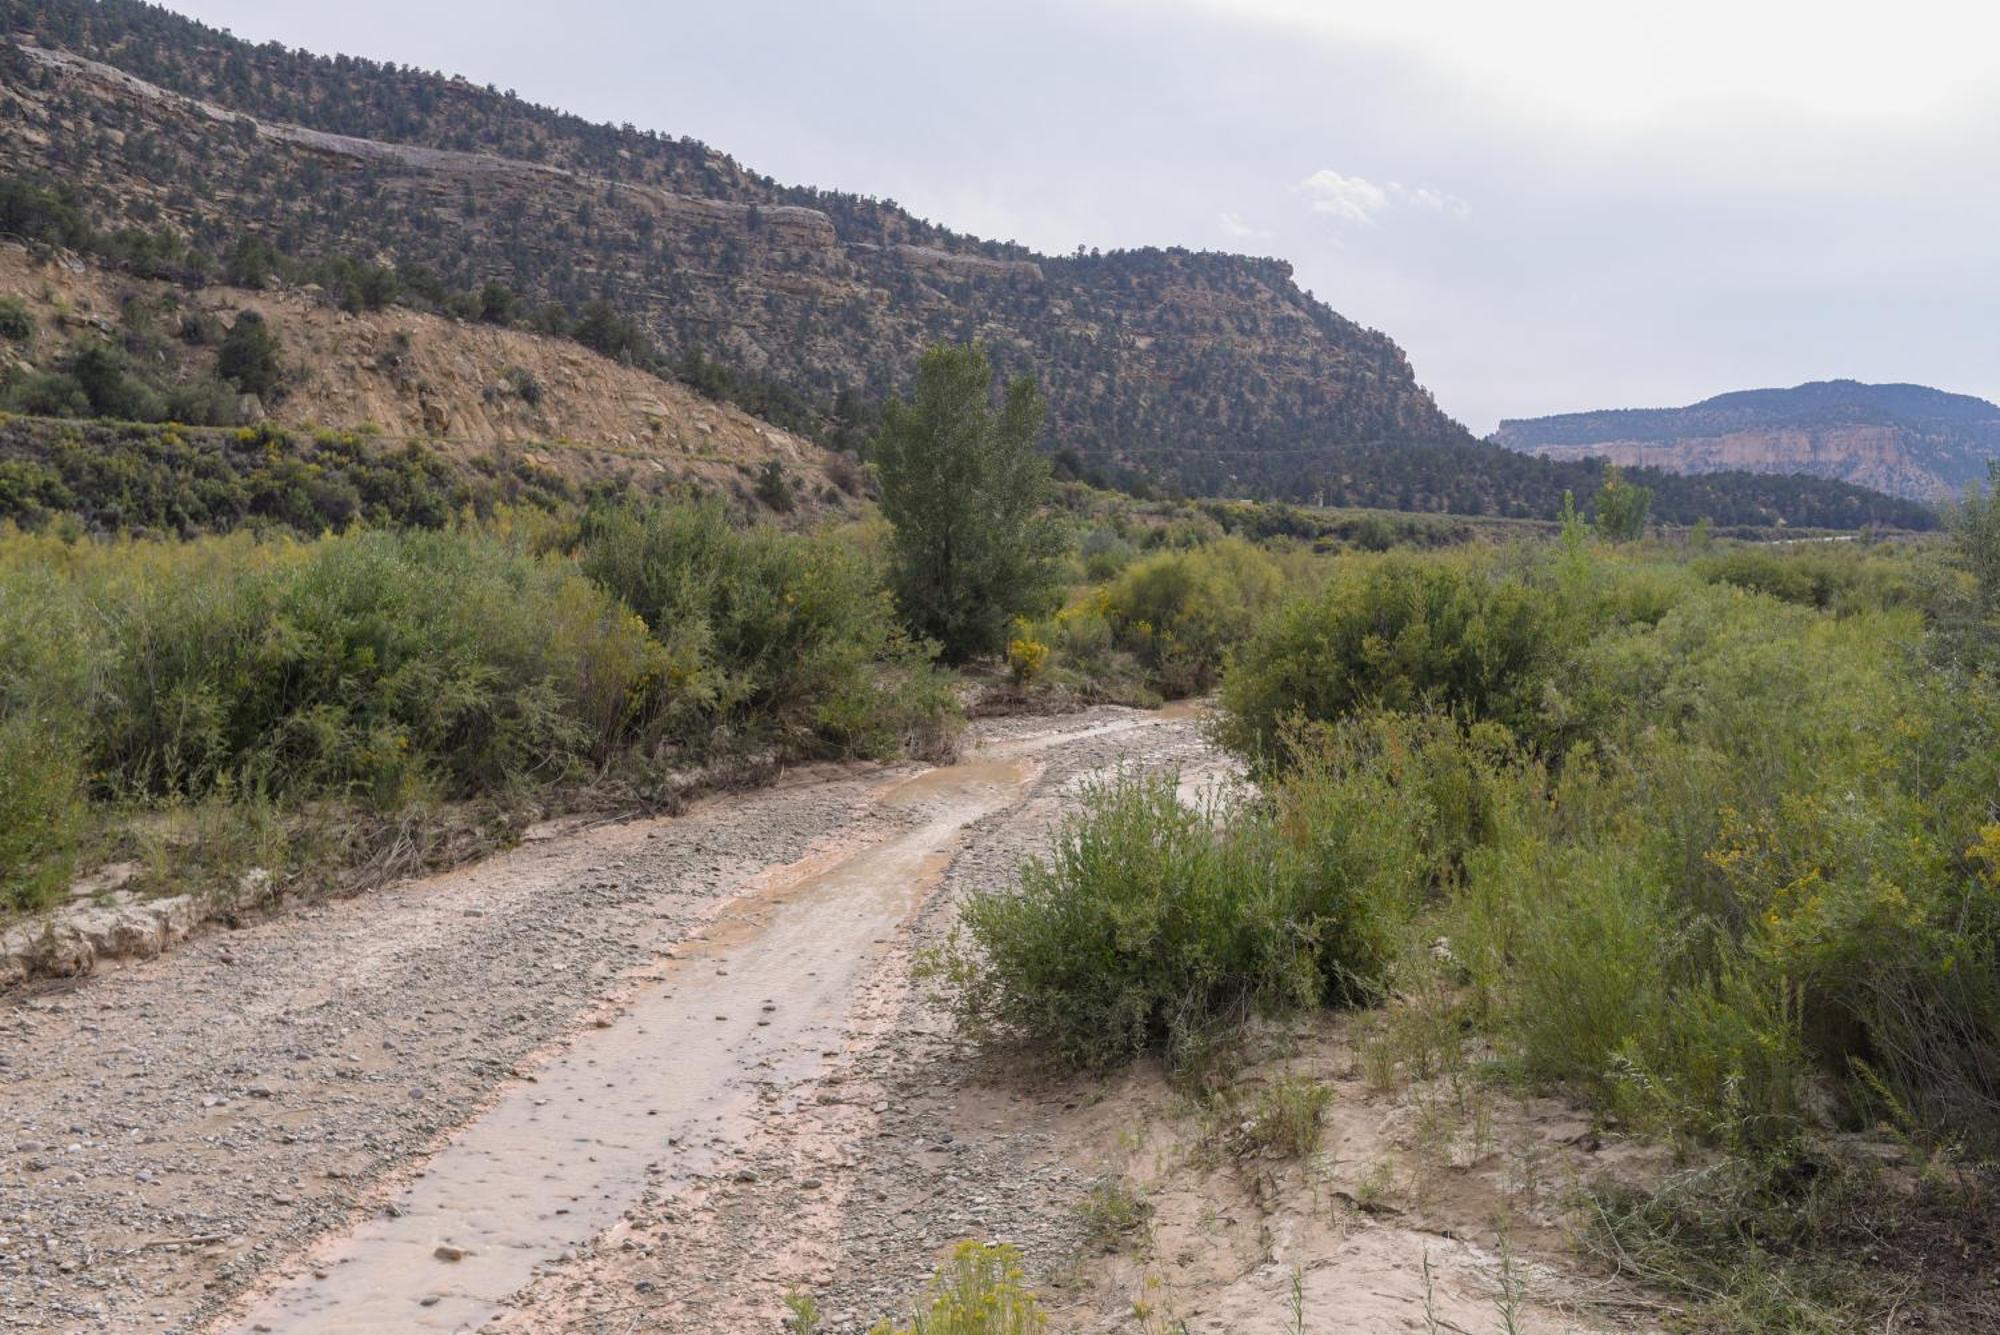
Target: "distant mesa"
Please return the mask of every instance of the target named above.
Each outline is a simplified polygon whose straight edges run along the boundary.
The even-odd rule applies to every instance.
[[[1731,470],[1764,473],[1799,473],[1852,483],[1910,499],[1935,500],[1951,497],[1987,477],[1988,461],[2000,456],[2000,406],[1981,398],[1905,383],[1873,384],[1841,379],[1723,394],[1680,408],[1607,410],[1503,421],[1490,440],[1509,449],[1559,460],[1602,458],[1623,466],[1656,468],[1685,475]]]

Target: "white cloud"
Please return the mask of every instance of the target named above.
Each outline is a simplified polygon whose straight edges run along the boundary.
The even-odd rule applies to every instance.
[[[1269,231],[1250,225],[1234,212],[1224,210],[1218,217],[1217,225],[1224,235],[1234,240],[1243,240],[1270,236]]]
[[[1348,176],[1331,169],[1320,169],[1309,176],[1297,186],[1309,198],[1312,211],[1356,223],[1369,223],[1390,204],[1388,194],[1384,188],[1359,176]]]
[[[1468,210],[1465,202],[1445,192],[1426,186],[1410,187],[1395,181],[1378,184],[1360,176],[1349,175],[1330,169],[1319,169],[1304,179],[1294,188],[1307,197],[1312,212],[1355,224],[1371,224],[1380,215],[1394,208],[1405,207],[1463,217]]]

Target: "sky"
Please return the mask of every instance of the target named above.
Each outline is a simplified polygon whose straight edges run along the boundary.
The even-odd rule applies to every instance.
[[[1728,390],[1836,377],[1912,381],[2000,400],[2000,5],[1917,0],[1861,6],[1842,0],[1369,0],[597,0],[169,0],[172,8],[249,38],[454,72],[590,117],[695,137],[780,180],[890,198],[933,222],[1049,252],[1162,244],[1280,256],[1294,264],[1298,281],[1343,314],[1395,337],[1442,406],[1482,435],[1503,418],[1594,408],[1672,406]]]

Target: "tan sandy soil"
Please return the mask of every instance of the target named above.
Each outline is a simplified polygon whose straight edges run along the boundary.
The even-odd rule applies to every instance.
[[[119,337],[121,305],[131,296],[153,301],[169,295],[185,310],[212,313],[226,325],[243,309],[256,310],[279,331],[288,372],[287,395],[267,407],[272,420],[291,428],[376,429],[386,441],[417,440],[457,458],[485,454],[504,447],[578,483],[633,475],[645,480],[666,477],[749,497],[757,470],[773,458],[784,465],[808,510],[855,508],[829,475],[837,457],[822,447],[675,383],[604,358],[572,341],[397,309],[349,314],[326,304],[311,290],[248,291],[216,285],[191,293],[70,259],[37,261],[20,244],[0,242],[0,295],[24,300],[38,322],[38,336],[25,352],[0,341],[0,360],[22,356],[47,366],[79,339]],[[517,370],[531,376],[542,392],[538,404],[525,402],[508,379]],[[190,370],[212,365],[214,351],[176,347]],[[177,316],[160,326],[171,341]]]

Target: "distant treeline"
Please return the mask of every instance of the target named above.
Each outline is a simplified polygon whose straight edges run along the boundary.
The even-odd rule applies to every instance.
[[[1095,464],[1074,453],[1058,452],[1058,471],[1144,495],[1164,489],[1194,495],[1278,498],[1301,504],[1545,520],[1558,519],[1566,491],[1586,510],[1604,483],[1606,465],[1600,460],[1557,461],[1471,441],[1438,443],[1404,442],[1302,446],[1283,451],[1138,454],[1133,464],[1122,467]],[[1623,471],[1627,481],[1653,491],[1652,518],[1657,522],[1690,526],[1702,520],[1725,527],[1774,527],[1935,529],[1940,521],[1934,507],[1826,478],[1733,471],[1685,475],[1638,467]],[[1175,477],[1172,489],[1158,479]],[[1170,469],[1161,456],[1173,455]]]

